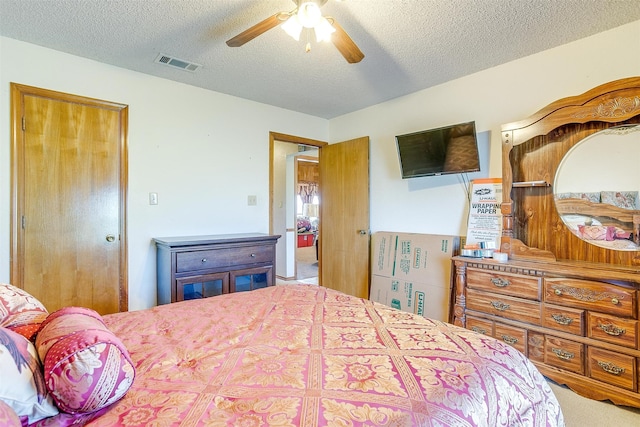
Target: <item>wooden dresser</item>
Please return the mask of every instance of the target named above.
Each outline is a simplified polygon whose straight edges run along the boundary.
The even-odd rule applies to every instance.
[[[631,268],[613,268],[595,264],[591,265],[559,262],[547,263],[516,261],[501,263],[491,260],[454,257],[456,288],[460,298],[466,295],[466,307],[458,321],[469,329],[494,337],[511,345],[529,357],[544,375],[569,386],[580,394],[597,399],[611,399],[614,403],[640,407],[640,340],[638,327],[640,314],[638,303],[640,284],[639,272]]]
[[[209,297],[232,292],[247,291],[275,284],[275,245],[280,235],[249,233],[241,234],[154,238],[157,248],[157,304],[165,304],[190,299]]]
[[[624,167],[618,161],[609,169],[604,168],[620,137],[640,135],[640,77],[631,77],[600,85],[580,95],[557,100],[525,119],[502,126],[502,182],[503,187],[501,252],[507,253],[509,260],[503,264],[494,259],[455,257],[455,298],[451,320],[456,324],[507,342],[529,357],[544,375],[588,398],[611,401],[616,404],[640,407],[640,241],[638,237],[640,217],[637,205],[612,209],[607,193],[627,198],[626,194],[640,193],[640,182],[629,174],[638,170],[638,164]],[[640,144],[633,141],[620,153],[619,158],[638,159]],[[564,168],[575,161],[575,152],[595,144],[595,154],[579,157],[578,169]],[[607,234],[583,233],[586,228],[594,225],[597,232],[606,230]],[[586,166],[589,159],[596,159],[595,166]]]

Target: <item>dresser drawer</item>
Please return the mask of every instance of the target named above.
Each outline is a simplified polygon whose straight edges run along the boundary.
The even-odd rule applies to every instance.
[[[635,358],[631,356],[605,350],[593,347],[588,347],[588,362],[587,364],[589,377],[617,386],[636,391],[637,384],[636,377],[637,376],[636,369]]]
[[[537,325],[541,325],[541,314],[540,303],[518,298],[502,295],[479,291],[472,289],[467,289],[467,296],[466,300],[468,309],[483,312],[510,319],[529,323]]]
[[[553,366],[580,374],[584,374],[584,346],[580,343],[547,335],[545,341],[545,350],[544,363]]]
[[[636,307],[635,294],[634,290],[627,290],[618,286],[611,285],[600,282],[576,279],[558,278],[544,278],[544,295],[545,301],[562,305],[608,313],[628,317],[635,317],[634,308]]]
[[[247,247],[225,248],[184,252],[178,252],[176,255],[176,272],[183,272],[212,269],[217,268],[226,268],[238,265],[248,265],[256,263],[271,262],[274,256],[274,250],[273,246],[245,246]]]
[[[583,336],[584,334],[584,310],[575,309],[547,304],[543,304],[542,311],[542,326],[576,335]]]
[[[471,316],[467,316],[466,321],[466,325],[467,329],[471,330],[478,333],[493,337],[493,322],[485,319],[482,319]]]
[[[499,272],[487,271],[479,269],[467,268],[467,287],[501,294],[512,295],[533,300],[540,300],[541,278]]]
[[[527,357],[532,360],[538,362],[544,363],[545,345],[545,335],[542,333],[530,330],[527,333]]]
[[[495,326],[495,338],[510,345],[526,355],[527,332],[525,329],[496,323]]]
[[[631,348],[637,348],[638,324],[636,320],[623,319],[603,314],[590,312],[588,315],[588,337],[617,344]]]

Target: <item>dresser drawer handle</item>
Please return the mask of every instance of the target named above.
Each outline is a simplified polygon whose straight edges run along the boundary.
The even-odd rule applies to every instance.
[[[510,307],[510,305],[502,302],[500,301],[491,301],[490,304],[497,310],[501,311],[505,311],[509,309]]]
[[[619,328],[613,324],[598,324],[598,328],[599,328],[607,334],[610,335],[615,336],[619,336],[625,333],[627,331],[623,328]]]
[[[552,352],[559,358],[563,360],[570,360],[574,358],[575,354],[558,348],[552,348]]]
[[[206,263],[207,262],[207,258],[203,258],[201,261],[202,263]]]
[[[497,287],[502,288],[507,286],[511,283],[507,280],[502,278],[492,278],[491,281],[491,283]]]
[[[606,372],[618,376],[625,372],[625,368],[619,367],[615,365],[610,362],[597,361],[598,365]]]
[[[591,289],[577,288],[567,286],[555,285],[552,288],[555,295],[560,296],[564,294],[583,302],[596,302],[603,301],[610,299],[611,303],[617,306],[624,297],[623,295],[617,295],[611,292],[598,292]]]
[[[250,256],[250,257],[255,258],[256,256],[255,252],[254,254],[253,252]]]
[[[573,319],[567,316],[560,314],[552,314],[552,318],[559,324],[564,325],[569,325],[572,323]]]
[[[486,336],[487,331],[484,329],[477,326],[474,326],[470,329],[473,331],[481,334],[485,334]]]
[[[504,342],[511,345],[515,345],[518,341],[519,340],[515,337],[507,335],[502,335],[502,338]]]

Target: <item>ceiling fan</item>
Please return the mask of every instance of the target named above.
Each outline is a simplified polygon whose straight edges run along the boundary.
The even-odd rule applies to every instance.
[[[250,41],[269,30],[281,24],[283,29],[298,41],[303,30],[309,31],[314,30],[317,41],[330,40],[349,63],[359,63],[365,56],[358,47],[334,18],[322,16],[320,9],[328,0],[293,0],[297,7],[289,12],[279,12],[251,27],[227,41],[226,44],[231,47],[239,47]],[[306,44],[307,53],[310,49],[310,43]]]

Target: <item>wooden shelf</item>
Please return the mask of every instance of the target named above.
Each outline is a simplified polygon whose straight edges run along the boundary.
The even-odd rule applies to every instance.
[[[551,186],[551,184],[545,181],[525,181],[521,182],[516,182],[512,183],[512,187],[515,188],[536,187],[547,187]]]

